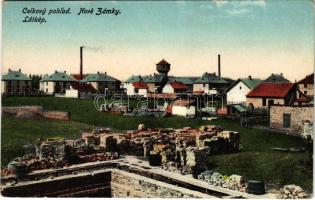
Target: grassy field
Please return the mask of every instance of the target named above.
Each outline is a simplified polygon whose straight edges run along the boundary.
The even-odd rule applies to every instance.
[[[119,130],[135,129],[139,123],[143,123],[148,127],[171,127],[176,128],[189,126],[197,128],[204,124],[212,124],[219,125],[226,129],[240,132],[242,150],[239,153],[214,156],[209,157],[208,164],[216,170],[226,175],[237,174],[242,175],[248,179],[263,180],[269,183],[282,185],[287,184],[297,184],[308,190],[312,189],[312,167],[311,152],[297,153],[287,153],[277,152],[271,149],[273,147],[306,147],[306,143],[302,139],[295,137],[258,129],[253,129],[240,127],[237,122],[226,120],[220,120],[213,122],[205,122],[195,119],[186,119],[177,117],[159,118],[152,118],[117,116],[97,111],[94,107],[93,100],[88,100],[66,99],[47,97],[11,97],[2,99],[3,106],[34,105],[40,105],[47,109],[52,110],[69,111],[71,114],[71,121],[65,122],[46,120],[24,120],[9,118],[2,118],[2,147],[1,151],[2,161],[1,165],[5,165],[10,159],[23,154],[22,145],[33,142],[36,138],[41,137],[45,138],[50,137],[60,136],[68,138],[79,137],[83,129],[90,129],[94,126],[104,126]]]

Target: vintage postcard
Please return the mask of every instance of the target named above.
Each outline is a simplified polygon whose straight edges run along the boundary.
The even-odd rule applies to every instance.
[[[1,118],[1,194],[3,198],[20,197],[93,197],[116,198],[215,198],[278,199],[313,198],[314,72],[314,1],[310,0],[205,0],[199,1],[2,1]]]

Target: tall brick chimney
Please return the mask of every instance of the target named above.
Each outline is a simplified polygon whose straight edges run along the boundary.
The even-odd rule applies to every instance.
[[[221,77],[221,72],[220,59],[220,54],[218,54],[218,76]]]
[[[81,46],[80,49],[80,80],[84,79],[83,78],[83,46]]]

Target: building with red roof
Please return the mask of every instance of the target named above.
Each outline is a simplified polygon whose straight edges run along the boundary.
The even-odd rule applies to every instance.
[[[246,105],[253,108],[262,107],[268,107],[272,105],[288,105],[293,104],[295,99],[296,99],[297,89],[296,84],[290,83],[271,83],[263,82],[257,86],[246,95]]]
[[[139,89],[148,89],[148,85],[146,83],[142,82],[133,82],[132,84],[134,88]]]
[[[148,93],[148,89],[149,89],[148,85],[140,78],[139,77],[138,81],[132,82],[126,82],[124,85],[124,87],[126,91],[127,95],[131,96],[138,95],[142,96],[147,97]]]
[[[169,94],[182,93],[187,91],[188,90],[188,86],[184,84],[181,82],[170,82],[168,83],[163,87],[162,92],[163,93]]]

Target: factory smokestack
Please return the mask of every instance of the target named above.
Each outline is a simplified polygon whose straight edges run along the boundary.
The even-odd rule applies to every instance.
[[[221,77],[221,71],[220,58],[220,54],[218,54],[218,76]]]
[[[83,46],[81,46],[80,49],[80,80],[84,79],[83,78]]]

